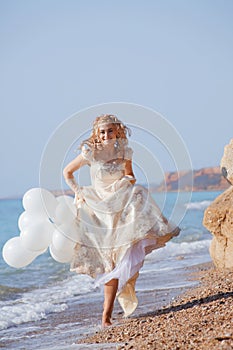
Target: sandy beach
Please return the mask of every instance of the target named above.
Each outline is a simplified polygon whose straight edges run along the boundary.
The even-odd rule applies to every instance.
[[[87,348],[98,349],[136,349],[134,350],[153,349],[159,350],[165,349],[169,350],[173,349],[186,350],[190,349],[207,350],[223,349],[228,350],[233,349],[233,270],[220,271],[215,269],[212,263],[206,263],[194,267],[189,273],[189,278],[199,281],[198,285],[188,290],[166,306],[161,308],[156,311],[122,320],[114,320],[115,325],[111,326],[83,339],[79,340],[83,349]]]

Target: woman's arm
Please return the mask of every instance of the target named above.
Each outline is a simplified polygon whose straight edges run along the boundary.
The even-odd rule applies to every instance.
[[[132,165],[132,161],[130,160],[126,160],[125,165],[125,176],[129,176],[128,177],[133,179],[129,181],[132,183],[130,184],[135,184],[136,180],[133,172]]]
[[[79,187],[73,175],[73,173],[79,169],[83,166],[90,163],[84,158],[83,158],[82,154],[80,154],[64,168],[63,173],[63,175],[67,184],[73,191],[76,195],[79,191]]]
[[[80,154],[65,167],[63,171],[63,175],[65,179],[70,179],[74,178],[73,173],[79,169],[83,166],[90,163],[85,158],[83,158],[82,154]]]

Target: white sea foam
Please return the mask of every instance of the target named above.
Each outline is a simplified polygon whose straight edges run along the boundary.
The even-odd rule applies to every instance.
[[[158,262],[167,261],[168,259],[175,258],[182,256],[187,256],[194,257],[200,255],[204,255],[208,254],[208,252],[211,240],[200,240],[202,241],[184,242],[179,243],[168,242],[166,246],[165,247],[161,249],[155,250],[149,255],[148,256],[146,260],[150,262],[150,263],[154,262]],[[172,269],[174,265],[171,265],[170,268]]]
[[[212,202],[213,201],[205,200],[204,201],[196,202],[191,202],[186,204],[186,208],[189,210],[203,210],[207,208]]]
[[[28,292],[22,294],[21,297],[15,300],[0,302],[0,330],[31,321],[37,321],[46,317],[50,313],[54,313],[63,311],[68,307],[67,302],[72,298],[81,296],[88,293],[92,292],[94,288],[92,280],[88,276],[78,275],[73,275],[69,280],[65,280],[61,282],[46,288],[38,289]]]

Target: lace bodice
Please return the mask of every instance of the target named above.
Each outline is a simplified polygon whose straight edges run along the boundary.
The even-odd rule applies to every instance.
[[[125,165],[127,160],[132,159],[132,149],[125,144],[120,150],[116,147],[109,148],[108,146],[100,151],[97,151],[94,155],[94,153],[90,148],[82,147],[82,153],[83,157],[89,162],[91,168],[90,171],[92,186],[100,195],[101,197],[105,195],[112,194],[116,190],[118,186],[118,182],[124,178],[125,172]]]

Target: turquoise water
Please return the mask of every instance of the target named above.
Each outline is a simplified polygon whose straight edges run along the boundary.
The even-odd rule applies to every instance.
[[[54,338],[59,339],[60,347],[65,339],[64,334],[69,333],[70,344],[75,341],[78,335],[88,331],[88,325],[92,324],[92,329],[98,325],[97,317],[101,313],[102,291],[94,289],[92,279],[87,276],[70,273],[68,264],[60,264],[53,260],[51,255],[47,252],[37,258],[27,267],[20,269],[15,269],[8,266],[0,255],[0,330],[1,348],[12,349],[25,349],[30,343],[30,349],[50,349],[54,348]],[[141,297],[139,311],[144,311],[150,301],[146,301],[145,295],[148,291],[163,292],[157,295],[169,295],[168,291],[181,287],[188,286],[190,282],[185,280],[182,272],[185,267],[209,261],[209,247],[211,235],[202,225],[203,214],[205,209],[221,192],[197,192],[192,194],[191,201],[184,204],[185,208],[185,214],[179,225],[182,230],[180,235],[168,243],[166,247],[152,252],[147,258],[140,274],[136,288]],[[1,250],[7,240],[19,234],[18,219],[23,210],[21,199],[10,199],[8,200],[0,200],[0,246]],[[176,200],[176,193],[168,193],[165,203],[162,193],[153,195],[158,204],[164,203],[163,211],[165,215],[169,217]],[[38,346],[37,340],[48,321],[52,324],[56,318],[59,326],[53,327],[53,331],[48,332],[47,336],[43,333],[44,345]],[[75,309],[75,316],[70,320],[70,312]],[[66,320],[62,333],[60,328],[63,323],[62,318]],[[96,306],[96,316],[93,316],[93,310]],[[93,307],[91,311],[89,305],[91,301]],[[29,328],[31,332],[27,333]]]

